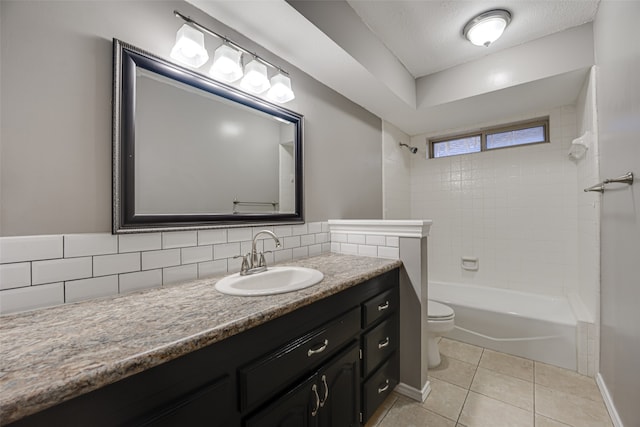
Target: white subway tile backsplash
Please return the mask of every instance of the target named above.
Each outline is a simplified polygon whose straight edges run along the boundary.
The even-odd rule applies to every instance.
[[[65,302],[75,302],[88,299],[114,295],[118,294],[119,288],[118,275],[112,275],[110,276],[106,276],[94,278],[70,281],[64,282],[65,294]]]
[[[358,255],[365,256],[373,257],[377,257],[378,253],[378,247],[376,246],[362,245],[358,245]]]
[[[252,240],[253,236],[251,228],[233,228],[228,230],[228,234],[227,241],[230,242],[236,242],[247,241]]]
[[[79,279],[92,277],[92,257],[77,258],[61,259],[42,261],[34,261],[32,264],[32,282],[34,285],[57,282],[61,281]]]
[[[198,263],[213,260],[213,245],[208,245],[206,246],[190,247],[181,249],[181,263],[183,264]]]
[[[359,244],[365,244],[366,240],[365,235],[359,234],[349,234],[347,237],[347,241],[348,243]]]
[[[221,244],[217,244],[213,246],[214,260],[225,258],[233,258],[233,257],[241,254],[241,245],[237,241],[233,243]]]
[[[322,245],[320,244],[316,244],[314,245],[310,245],[308,248],[310,258],[312,256],[316,256],[321,255],[322,251]]]
[[[100,276],[138,271],[141,269],[141,256],[139,252],[135,252],[131,253],[127,253],[112,255],[93,256],[93,276]]]
[[[341,243],[341,253],[346,254],[357,255],[358,253],[358,244]]]
[[[222,259],[220,260],[204,262],[198,264],[198,278],[203,278],[216,275],[223,274],[227,272],[227,259]]]
[[[64,258],[98,255],[113,254],[118,253],[118,236],[105,233],[98,233],[94,234],[78,234],[64,235]]]
[[[25,236],[0,238],[0,298],[5,299],[3,312],[12,312],[138,290],[181,281],[239,271],[242,260],[233,257],[250,251],[252,236],[264,229],[274,231],[284,246],[276,250],[274,240],[265,236],[257,241],[256,250],[274,252],[265,254],[268,264],[317,255],[331,251],[329,228],[325,221],[298,225],[235,228],[195,231],[161,232],[115,235],[104,233],[75,234],[54,236]],[[13,292],[23,288],[37,288],[37,292]],[[34,294],[34,304],[25,301]]]
[[[386,244],[386,237],[384,236],[370,235],[366,235],[365,241],[366,245],[383,246],[387,245]]]
[[[118,236],[119,247],[118,250],[120,253],[133,252],[162,249],[162,233],[142,233],[140,234],[124,234]]]
[[[347,243],[348,241],[347,235],[342,233],[333,233],[332,231],[331,236],[331,242],[343,243]]]
[[[217,229],[215,230],[202,230],[198,231],[198,245],[206,245],[223,243],[227,243],[227,229]]]
[[[395,247],[387,247],[381,246],[379,247],[378,248],[378,257],[383,258],[395,259],[399,259],[399,248]]]
[[[153,251],[143,252],[141,253],[142,263],[142,270],[147,270],[180,265],[181,264],[180,249],[170,249]]]
[[[283,243],[282,241],[283,247],[284,249],[295,248],[300,247],[301,241],[301,240],[300,236],[293,236],[291,237],[285,237]]]
[[[304,246],[306,247],[301,247],[293,248],[292,253],[292,258],[295,259],[305,258],[309,256],[309,251],[308,247]]]
[[[273,231],[279,238],[289,236],[293,235],[292,234],[292,227],[290,226],[275,226]]]
[[[0,237],[0,264],[13,263],[27,261],[62,258],[63,254],[63,235],[52,235],[50,236],[27,236],[5,237]]]
[[[274,261],[277,262],[291,261],[293,258],[293,253],[292,249],[285,249],[283,250],[279,250],[274,252]]]
[[[63,282],[34,286],[5,290],[0,293],[0,314],[6,314],[35,309],[59,305],[64,303],[64,291]]]
[[[334,253],[341,253],[341,245],[343,244],[336,242],[331,242],[330,245],[330,251]]]
[[[163,268],[163,285],[171,284],[189,280],[197,279],[198,273],[198,268],[197,264],[189,264],[175,267]]]
[[[31,285],[31,263],[27,262],[22,263],[2,264],[0,266],[0,289],[8,289],[22,287]]]
[[[119,277],[119,293],[126,293],[140,290],[150,288],[158,287],[162,286],[162,269],[156,269],[154,270],[150,270],[130,273],[120,274]]]
[[[298,225],[295,225],[291,227],[292,231],[292,235],[301,235],[306,234],[308,233],[308,229],[307,224],[302,224]]]
[[[399,237],[391,236],[386,236],[386,246],[393,247],[399,247]]]
[[[165,249],[178,248],[191,246],[195,246],[198,244],[197,235],[197,231],[178,231],[174,232],[162,232],[162,248]]]
[[[300,242],[301,246],[308,246],[314,244],[315,244],[315,235],[313,234],[308,234],[300,236]]]
[[[319,233],[315,234],[315,239],[316,243],[328,243],[329,241],[329,233],[323,232],[321,233]]]

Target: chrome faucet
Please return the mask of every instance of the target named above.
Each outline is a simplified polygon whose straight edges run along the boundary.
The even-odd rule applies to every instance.
[[[260,230],[254,237],[252,241],[251,252],[244,255],[240,255],[233,258],[243,257],[240,274],[241,276],[254,274],[268,270],[264,254],[271,251],[262,252],[258,253],[256,247],[258,237],[263,234],[269,235],[271,237],[275,240],[276,247],[281,247],[281,243],[277,236],[272,232],[268,230]]]

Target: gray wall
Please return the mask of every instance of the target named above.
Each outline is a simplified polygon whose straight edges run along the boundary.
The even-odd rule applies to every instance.
[[[181,22],[171,14],[175,8],[205,25],[224,33],[289,70],[297,98],[285,106],[305,115],[305,216],[307,221],[318,221],[333,218],[382,218],[381,139],[381,120],[305,74],[285,63],[186,3],[162,1],[116,2],[0,1],[1,111],[0,236],[63,233],[104,232],[111,230],[111,125],[112,37],[117,38],[167,58]],[[207,38],[211,53],[217,44],[212,38]]]
[[[640,282],[638,271],[640,259],[640,181],[640,85],[637,80],[640,75],[640,45],[637,41],[637,21],[640,16],[640,2],[614,1],[605,0],[600,5],[594,27],[596,63],[599,68],[596,91],[602,178],[611,178],[632,170],[636,175],[634,186],[613,186],[602,195],[601,240],[601,335],[600,372],[624,426],[637,426],[640,421],[639,397],[640,393],[640,310],[637,305],[640,300]]]

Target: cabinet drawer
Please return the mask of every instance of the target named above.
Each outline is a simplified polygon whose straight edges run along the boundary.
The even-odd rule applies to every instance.
[[[356,307],[342,316],[303,336],[297,338],[286,345],[245,367],[241,368],[239,372],[242,409],[250,408],[260,403],[290,385],[292,381],[312,369],[345,344],[360,331],[360,308]]]
[[[363,305],[363,329],[375,323],[379,319],[388,315],[396,310],[399,301],[397,288],[394,288],[381,293],[367,301]]]
[[[396,315],[384,321],[364,335],[363,340],[364,357],[363,376],[365,377],[398,348],[399,341],[398,320]]]
[[[398,355],[396,351],[393,356],[376,371],[363,385],[363,423],[368,420],[379,406],[389,395],[394,389],[398,383],[399,373],[399,368]]]

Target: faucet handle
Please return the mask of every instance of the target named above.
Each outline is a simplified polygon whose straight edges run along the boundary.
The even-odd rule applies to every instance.
[[[249,270],[249,258],[251,255],[251,253],[247,253],[248,254],[244,255],[241,254],[233,257],[234,259],[241,258],[242,258],[241,271],[240,269],[241,275]]]
[[[274,251],[265,251],[260,253],[258,267],[265,267],[267,266],[265,256],[263,256],[267,253],[271,253]]]

